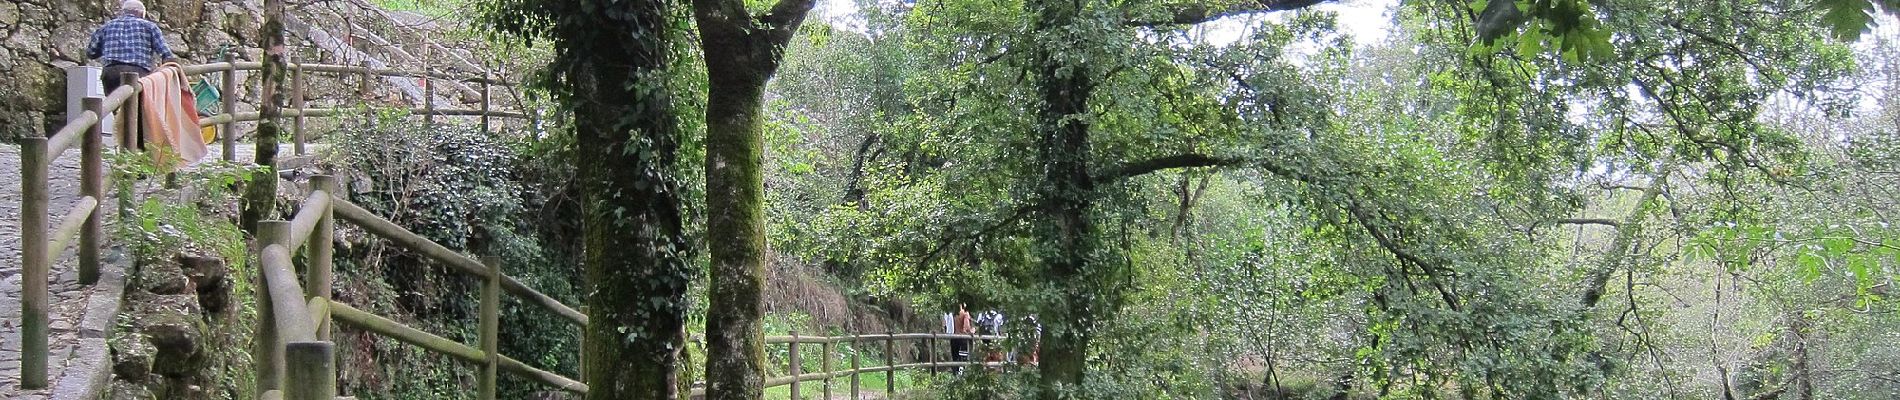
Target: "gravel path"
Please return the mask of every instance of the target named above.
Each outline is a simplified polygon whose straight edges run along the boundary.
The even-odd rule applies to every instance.
[[[118,310],[124,284],[122,253],[111,248],[110,237],[101,253],[103,261],[101,283],[90,287],[77,284],[76,257],[71,249],[60,249],[50,273],[49,292],[53,295],[49,307],[49,389],[23,390],[19,388],[22,313],[20,301],[22,289],[20,215],[21,200],[20,149],[17,145],[0,145],[0,219],[0,272],[0,399],[39,400],[90,400],[106,382],[109,358],[105,337]],[[49,170],[49,229],[57,225],[71,203],[78,198],[79,151],[71,150],[54,161]],[[240,142],[235,153],[237,162],[250,163],[254,158],[254,144]],[[219,144],[213,142],[204,160],[215,160],[222,157]],[[280,156],[285,159],[309,157],[294,157],[292,148],[287,144],[280,149]],[[109,207],[106,216],[109,224],[117,217]],[[115,204],[113,199],[103,199],[102,205]]]

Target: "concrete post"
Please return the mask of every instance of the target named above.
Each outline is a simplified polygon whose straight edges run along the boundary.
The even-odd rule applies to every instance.
[[[334,205],[330,209],[322,210],[322,215],[306,245],[308,249],[308,266],[305,279],[307,296],[323,298],[326,303],[332,299],[333,292],[334,224]],[[339,192],[340,186],[334,176],[327,175],[318,175],[310,178],[313,189],[322,191],[332,197],[331,205],[347,197]],[[332,336],[330,319],[326,314],[316,329],[315,336],[318,341],[330,341]]]
[[[280,333],[276,331],[275,316],[270,293],[261,261],[254,259],[256,275],[253,279],[253,287],[256,295],[255,302],[258,312],[254,341],[253,355],[255,374],[254,386],[257,393],[284,388],[286,361],[283,342]],[[251,253],[260,260],[264,249],[271,245],[283,245],[289,238],[290,225],[289,221],[267,220],[258,222],[255,247]]]
[[[498,326],[502,271],[502,261],[496,256],[484,256],[481,261],[488,267],[489,276],[482,291],[480,322],[480,344],[485,360],[478,385],[478,400],[495,400],[497,395],[497,375],[500,357],[498,351],[499,347]]]
[[[288,364],[284,374],[286,386],[283,400],[334,400],[336,396],[336,368],[333,342],[325,341],[299,341],[285,344],[284,351]]]

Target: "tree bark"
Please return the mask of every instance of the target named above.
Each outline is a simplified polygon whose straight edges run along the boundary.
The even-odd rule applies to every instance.
[[[556,63],[573,91],[568,103],[575,111],[576,146],[575,159],[582,196],[584,263],[592,290],[586,300],[591,314],[585,341],[588,399],[673,399],[679,396],[678,372],[684,340],[687,289],[698,269],[692,262],[694,249],[683,231],[681,176],[678,153],[682,135],[667,84],[678,33],[669,20],[676,5],[664,0],[619,1],[593,0],[599,10],[569,23],[575,39],[563,43]],[[626,27],[617,32],[601,27]]]
[[[742,0],[693,0],[694,15],[699,27],[708,73],[706,188],[711,271],[707,322],[707,398],[717,400],[751,400],[763,397],[763,297],[765,251],[762,164],[763,89],[778,67],[786,43],[814,4],[813,0],[782,0],[767,13],[754,18]]]
[[[1044,166],[1037,213],[1035,234],[1047,282],[1054,291],[1051,303],[1041,305],[1040,316],[1045,325],[1040,368],[1040,397],[1047,399],[1061,398],[1083,382],[1093,326],[1104,311],[1112,312],[1114,294],[1107,283],[1115,279],[1095,272],[1089,256],[1096,251],[1098,237],[1093,219],[1095,181],[1091,173],[1089,122],[1071,117],[1086,114],[1093,87],[1091,66],[1063,62],[1054,55],[1066,44],[1080,42],[1082,38],[1066,37],[1032,50],[1035,69],[1033,83],[1042,103],[1037,116],[1038,160]],[[1069,30],[1079,15],[1081,4],[1057,0],[1035,0],[1027,3],[1036,30],[1046,33]]]
[[[1649,184],[1640,194],[1631,212],[1622,222],[1615,224],[1616,234],[1602,264],[1595,269],[1588,272],[1585,289],[1578,302],[1586,310],[1594,308],[1600,301],[1610,278],[1615,272],[1623,267],[1635,245],[1635,241],[1642,231],[1642,222],[1646,215],[1643,211],[1644,207],[1660,195],[1669,175],[1674,169],[1675,163],[1672,158],[1664,162]]]
[[[286,78],[287,66],[286,56],[287,50],[284,28],[285,0],[265,0],[264,5],[265,20],[258,36],[264,51],[260,97],[260,119],[256,134],[255,164],[260,167],[253,174],[246,188],[243,206],[240,215],[240,225],[245,231],[255,233],[258,221],[273,217],[278,179],[274,164],[278,148],[278,137],[281,133],[280,122],[282,115],[283,94],[289,92]]]

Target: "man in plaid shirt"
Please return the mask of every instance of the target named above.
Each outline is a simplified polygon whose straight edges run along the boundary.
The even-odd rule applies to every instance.
[[[121,5],[121,15],[105,24],[93,33],[88,50],[88,57],[101,60],[105,67],[102,74],[102,82],[107,93],[121,85],[131,82],[121,82],[122,73],[135,72],[141,76],[151,71],[154,66],[153,54],[162,55],[164,60],[172,60],[174,55],[167,45],[158,24],[144,18],[146,14],[145,5],[139,0],[126,0]]]

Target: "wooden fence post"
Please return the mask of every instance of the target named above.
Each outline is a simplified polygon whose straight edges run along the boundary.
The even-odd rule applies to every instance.
[[[220,138],[223,153],[222,158],[228,162],[235,162],[236,144],[235,139],[237,90],[236,73],[237,67],[235,58],[231,50],[227,49],[223,56],[227,64],[222,76],[222,106],[224,114],[230,119],[224,125],[220,133]]]
[[[433,102],[436,92],[431,73],[433,65],[432,53],[429,47],[425,46],[423,50],[423,57],[424,67],[422,71],[422,77],[424,85],[425,93],[423,100],[425,111],[425,124],[430,129],[434,129],[436,109],[434,102]]]
[[[851,345],[851,364],[852,372],[850,382],[851,399],[856,400],[861,399],[860,389],[862,368],[861,363],[861,355],[863,351],[862,344],[862,334],[854,333]]]
[[[579,342],[581,351],[577,361],[579,366],[578,373],[578,379],[581,383],[585,384],[589,382],[588,377],[587,358],[587,331],[585,327],[582,327],[579,337]],[[588,306],[582,305],[579,309],[582,315],[586,315],[591,317]]]
[[[48,380],[47,293],[49,239],[46,226],[48,218],[47,176],[47,137],[27,137],[21,139],[22,206],[20,213],[22,232],[21,246],[23,259],[22,280],[21,381],[21,387],[25,389],[46,388]]]
[[[125,85],[134,87],[135,94],[122,103],[117,113],[121,128],[117,133],[121,147],[143,149],[141,101],[142,101],[137,83],[139,74],[127,72],[122,74],[121,80]]]
[[[499,352],[498,323],[502,274],[502,261],[496,256],[483,256],[481,262],[487,266],[489,275],[482,292],[480,323],[480,343],[485,360],[478,386],[478,400],[496,400],[497,390],[496,382],[499,363]]]
[[[935,338],[934,334],[930,334],[930,336],[926,336],[921,343],[922,347],[922,355],[928,364],[929,373],[933,376],[937,374],[938,370],[937,360],[934,353],[935,345]]]
[[[323,341],[299,341],[285,344],[284,352],[288,362],[284,377],[286,385],[283,400],[334,400],[336,396],[336,377],[334,347],[333,342]]]
[[[103,98],[88,97],[82,100],[82,106],[100,116],[102,122],[94,123],[82,139],[81,156],[81,174],[80,195],[92,197],[98,201],[104,201],[103,168],[103,116],[106,115],[103,109]],[[78,279],[80,284],[91,285],[98,281],[100,273],[100,263],[98,249],[104,236],[102,224],[103,216],[103,207],[95,207],[87,215],[81,230],[78,253]],[[120,112],[121,119],[128,119],[127,112]],[[54,252],[60,252],[64,249],[50,249]],[[48,160],[58,156],[52,155]],[[50,256],[47,261],[54,260]],[[132,74],[125,74],[122,78]]]
[[[835,340],[827,339],[822,345],[822,349],[823,359],[821,364],[822,372],[826,375],[822,381],[823,387],[823,398],[829,400],[833,398],[832,393],[833,354]]]
[[[362,68],[362,72],[359,76],[358,93],[359,98],[367,103],[371,96],[371,87],[370,82],[372,78],[372,69],[369,64],[366,55]]]
[[[308,266],[305,279],[307,296],[322,298],[326,304],[333,298],[334,224],[334,204],[323,211],[306,245],[308,249]],[[335,177],[328,175],[319,175],[311,177],[311,185],[314,190],[319,190],[331,198],[330,204],[345,200],[346,196],[338,193],[339,186]],[[332,341],[332,324],[327,312],[321,317],[319,326],[314,326],[316,339],[320,341]]]
[[[293,139],[295,155],[301,156],[306,154],[305,112],[306,106],[307,83],[303,66],[300,62],[292,70],[294,83],[291,92],[292,107],[298,110],[293,120]]]
[[[491,132],[491,119],[490,115],[491,109],[491,92],[490,83],[491,75],[484,65],[483,80],[481,84],[481,108],[482,114],[479,119],[480,129],[485,136]]]
[[[799,338],[797,333],[794,331],[789,333],[793,340],[789,344],[788,356],[789,362],[789,373],[793,378],[790,384],[790,398],[794,400],[800,400],[800,381],[797,376],[801,374],[802,361],[799,354]]]
[[[896,364],[895,361],[894,343],[896,340],[894,331],[887,331],[885,342],[885,360],[886,390],[887,394],[886,399],[895,399],[895,394],[894,386],[895,384],[894,373]]]
[[[270,390],[283,389],[286,361],[281,333],[276,331],[275,315],[264,269],[270,267],[261,264],[261,256],[264,249],[271,245],[283,245],[289,238],[290,225],[288,221],[267,220],[258,222],[255,247],[251,254],[257,257],[253,284],[257,314],[257,324],[254,336],[253,365],[256,371],[254,385],[256,391],[259,395]]]

